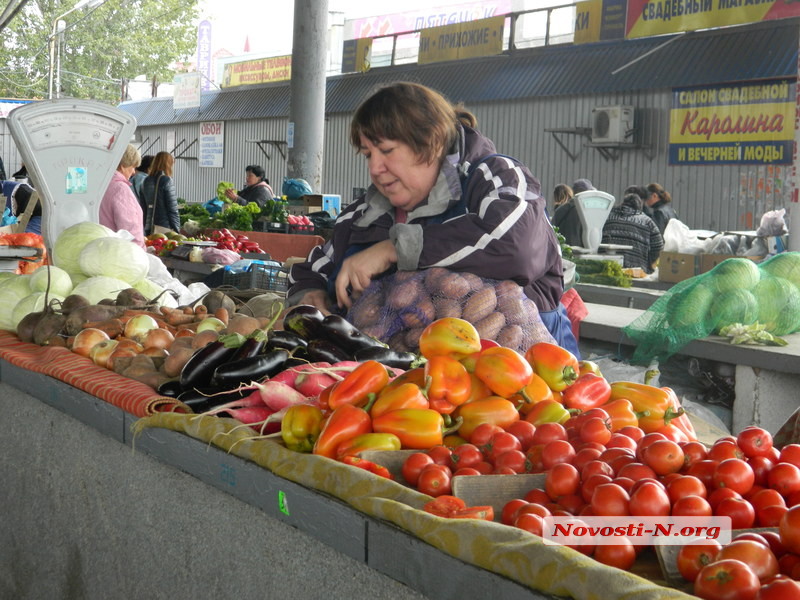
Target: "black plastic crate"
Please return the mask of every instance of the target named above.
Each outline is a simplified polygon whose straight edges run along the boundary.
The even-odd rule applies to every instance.
[[[289,233],[294,234],[303,234],[312,235],[316,234],[316,228],[314,224],[289,224]]]
[[[286,291],[288,286],[287,277],[281,274],[281,265],[278,264],[274,265],[254,263],[249,266],[248,270],[240,273],[233,273],[226,269],[223,274],[223,285],[228,285],[240,289],[260,289],[270,291]]]
[[[282,233],[289,233],[289,223],[281,223],[261,221],[254,221],[253,226],[253,230],[259,232]]]

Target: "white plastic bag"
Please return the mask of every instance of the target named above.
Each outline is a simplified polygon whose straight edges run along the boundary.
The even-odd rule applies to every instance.
[[[760,221],[760,225],[756,233],[758,236],[767,237],[781,236],[788,233],[788,229],[785,220],[785,208],[769,211],[763,214]]]
[[[674,252],[688,254],[699,254],[704,252],[708,243],[694,235],[687,225],[675,218],[669,220],[663,235],[664,241],[664,246],[663,251],[668,252]]]

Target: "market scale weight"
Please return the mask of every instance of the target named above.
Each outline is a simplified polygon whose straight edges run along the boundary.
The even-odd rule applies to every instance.
[[[9,129],[42,203],[42,234],[49,253],[63,229],[81,222],[99,222],[99,209],[102,198],[125,150],[135,131],[136,122],[133,116],[115,107],[91,100],[57,99],[22,105],[10,112],[7,121]]]

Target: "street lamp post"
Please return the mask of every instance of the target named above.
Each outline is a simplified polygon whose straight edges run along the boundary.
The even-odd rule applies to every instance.
[[[54,19],[50,36],[49,37],[49,49],[48,98],[60,98],[60,75],[61,67],[60,44],[60,39],[66,27],[66,22],[62,19],[76,10],[86,7],[95,8],[101,5],[106,0],[80,0],[74,7],[60,15]]]

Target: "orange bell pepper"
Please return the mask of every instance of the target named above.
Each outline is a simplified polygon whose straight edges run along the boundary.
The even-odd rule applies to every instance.
[[[611,393],[611,387],[608,381],[604,377],[596,375],[593,373],[587,373],[582,375],[572,384],[562,391],[562,400],[564,405],[569,409],[575,409],[583,411],[598,407],[606,403],[610,399]]]
[[[384,414],[372,420],[373,431],[381,433],[392,433],[400,439],[403,449],[427,449],[437,445],[442,445],[444,436],[456,430],[460,425],[460,420],[451,428],[445,429],[444,417],[434,409],[398,409]]]
[[[579,372],[578,360],[570,351],[555,344],[547,342],[540,342],[529,347],[525,354],[525,358],[531,365],[535,373],[539,374],[553,391],[562,391],[577,379]]]
[[[621,398],[627,398],[632,404],[634,411],[642,413],[648,412],[648,418],[655,419],[661,418],[671,406],[671,400],[668,393],[662,389],[657,387],[642,383],[626,381],[619,381],[611,383],[611,391],[610,400],[615,400]]]
[[[339,445],[336,450],[336,459],[341,460],[347,456],[354,456],[366,451],[391,451],[400,450],[401,446],[400,438],[390,433],[366,433],[357,436],[346,441]]]
[[[396,387],[387,387],[379,394],[370,411],[371,418],[374,418],[391,411],[403,408],[415,408],[422,409],[429,408],[429,402],[422,390],[418,385],[411,383],[406,383]]]
[[[470,395],[466,402],[468,403],[485,398],[492,395],[492,393],[488,386],[475,375],[475,373],[470,372]]]
[[[333,384],[327,395],[328,406],[332,411],[344,404],[352,404],[358,406],[364,406],[369,400],[380,392],[389,382],[389,372],[384,365],[374,360],[369,360],[362,363],[340,381]]]
[[[554,400],[545,400],[534,405],[526,415],[523,419],[535,425],[551,422],[564,423],[571,417],[570,412],[560,403]]]
[[[406,371],[393,379],[385,386],[384,391],[408,383],[412,383],[421,388],[425,388],[425,373],[424,368],[420,366]]]
[[[470,375],[462,364],[454,358],[448,356],[439,355],[430,357],[425,365],[426,393],[431,408],[442,414],[450,414],[460,405],[467,401],[470,395],[471,385]]]
[[[587,373],[592,373],[599,376],[602,376],[601,369],[597,363],[589,360],[582,360],[578,362],[579,366],[579,376],[583,375]]]
[[[373,432],[371,420],[367,411],[351,404],[343,404],[332,412],[326,421],[314,446],[312,453],[334,459],[336,455],[336,450],[342,443],[362,434]]]
[[[490,423],[504,428],[520,419],[520,415],[514,404],[507,399],[497,396],[489,396],[489,397],[460,405],[455,414],[464,420],[458,431],[459,436],[469,440],[473,432],[481,423]]]
[[[379,476],[389,479],[394,479],[394,478],[388,468],[384,466],[361,458],[356,456],[347,456],[342,459],[342,463],[362,469]]]
[[[610,431],[615,432],[626,426],[638,426],[638,420],[640,415],[633,410],[633,406],[629,400],[625,398],[621,398],[611,401],[600,407],[608,414],[610,421]]]
[[[509,399],[517,405],[521,413],[527,414],[536,403],[546,400],[556,400],[560,401],[560,399],[554,397],[554,393],[540,375],[533,373],[529,384],[525,386],[519,394],[516,394]]]
[[[427,326],[420,335],[419,342],[420,354],[429,359],[435,356],[442,356],[461,357],[481,351],[481,344],[480,337],[474,325],[463,319],[451,317],[446,317],[434,321]]]
[[[670,397],[673,409],[673,411],[680,412],[678,416],[672,419],[671,424],[684,433],[687,437],[689,441],[696,441],[698,440],[695,429],[687,413],[682,407],[679,399],[673,389],[668,387],[662,387],[661,389],[667,392]]]
[[[530,383],[533,373],[533,368],[521,354],[511,348],[499,347],[490,347],[480,352],[475,367],[474,374],[489,387],[495,395],[507,398],[519,392]]]

